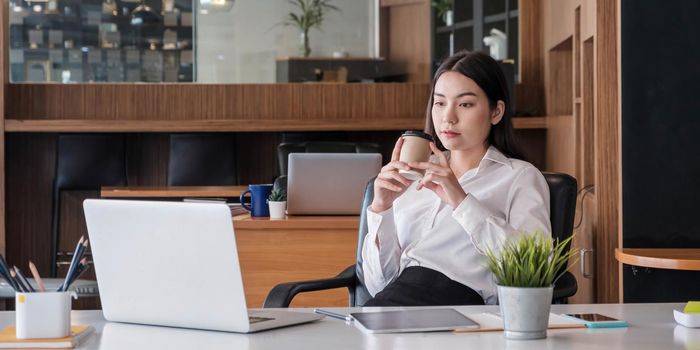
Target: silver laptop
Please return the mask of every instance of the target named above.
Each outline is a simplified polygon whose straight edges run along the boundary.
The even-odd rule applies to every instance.
[[[230,209],[224,204],[111,200],[85,200],[84,209],[104,316],[109,321],[247,333],[318,320],[320,315],[285,311],[247,310]]]
[[[381,168],[381,154],[374,153],[290,153],[288,160],[287,211],[289,215],[356,215],[360,213],[365,186],[369,180],[378,174]]]

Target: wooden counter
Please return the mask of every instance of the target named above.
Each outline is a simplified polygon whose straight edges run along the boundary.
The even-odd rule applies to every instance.
[[[279,283],[333,277],[355,262],[359,221],[359,216],[294,216],[281,220],[253,219],[248,215],[239,215],[233,219],[247,302],[248,307],[261,307],[270,289]],[[348,290],[343,288],[329,291],[306,293],[295,298],[291,305],[297,307],[336,306],[348,306]]]
[[[654,268],[684,270],[700,271],[700,249],[696,248],[623,248],[617,248],[615,251],[615,257],[620,263],[637,266]]]
[[[173,198],[196,197],[220,198],[239,197],[249,186],[158,186],[154,187],[144,186],[122,187],[111,187],[107,186],[101,188],[100,196],[103,198]]]

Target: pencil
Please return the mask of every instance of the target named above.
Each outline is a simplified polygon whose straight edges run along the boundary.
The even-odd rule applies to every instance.
[[[13,266],[13,267],[18,279],[24,286],[29,292],[36,292],[36,291],[21,271],[17,266]]]
[[[85,246],[87,245],[87,241],[85,239],[82,235],[79,241],[74,252],[69,268],[63,283],[57,291],[66,291],[68,287],[68,284],[72,275],[77,267],[79,261]]]
[[[40,292],[45,292],[45,286],[43,281],[36,267],[33,262],[30,261],[29,264],[30,271],[32,275],[36,282],[38,288]]]
[[[89,269],[90,266],[87,262],[87,258],[83,258],[78,268],[77,267],[77,271],[74,275],[74,276],[69,283],[68,287],[74,282],[78,279],[79,279],[82,274]]]
[[[18,286],[18,291],[21,292],[28,292],[28,289],[25,288],[23,284],[22,284],[17,280],[17,276],[14,270],[10,270],[10,274],[14,281]]]
[[[3,256],[0,253],[0,273],[5,279],[12,288],[17,292],[21,292],[21,291],[15,280],[11,277],[9,266],[7,264]]]

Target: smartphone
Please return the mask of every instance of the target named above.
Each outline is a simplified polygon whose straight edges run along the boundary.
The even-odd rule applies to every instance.
[[[628,325],[626,321],[617,319],[607,316],[595,313],[582,313],[578,314],[563,314],[565,316],[577,319],[585,322],[587,328],[606,328],[623,327],[627,327]]]

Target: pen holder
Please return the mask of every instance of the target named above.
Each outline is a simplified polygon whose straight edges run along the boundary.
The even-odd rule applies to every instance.
[[[16,338],[21,339],[44,338],[60,338],[69,336],[71,329],[71,297],[77,298],[75,292],[70,291],[68,292],[45,292],[23,293],[16,293],[15,297],[16,301]]]

